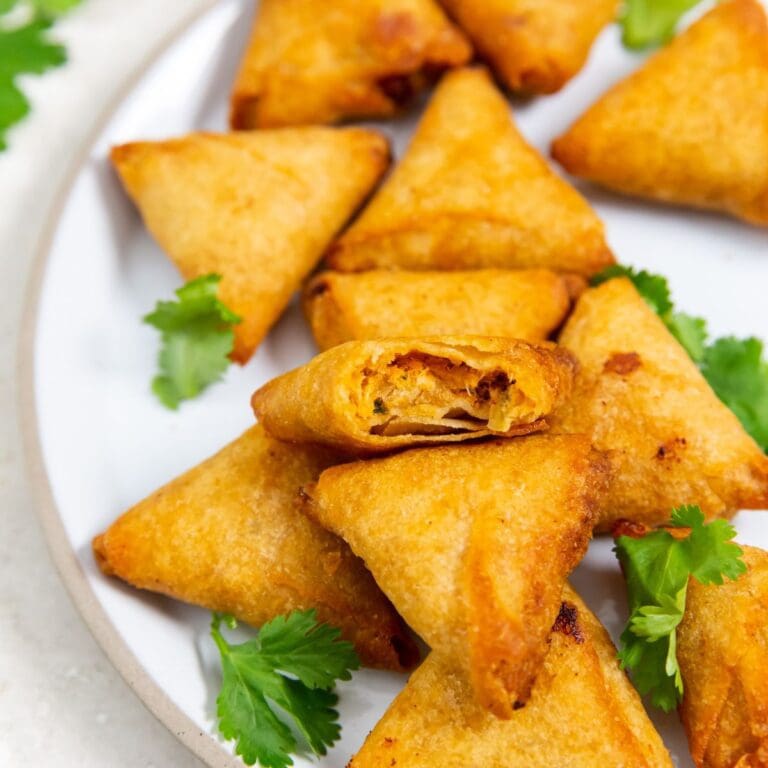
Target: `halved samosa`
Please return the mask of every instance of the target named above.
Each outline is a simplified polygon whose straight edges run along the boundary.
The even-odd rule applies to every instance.
[[[196,134],[168,141],[131,143],[113,148],[112,159],[130,196],[140,209],[146,225],[187,280],[214,272],[223,275],[218,297],[243,320],[235,329],[234,360],[246,362],[338,231],[371,190],[389,164],[387,140],[376,132],[360,129],[307,128],[224,135]]]
[[[330,123],[349,118],[390,117],[407,103],[443,69],[463,64],[471,58],[472,50],[462,33],[452,25],[434,0],[336,0],[331,4],[318,4],[317,0],[261,0],[248,46],[231,97],[231,126],[237,129]]]
[[[492,435],[513,436],[544,430],[547,416],[569,396],[576,363],[571,355],[551,344],[536,346],[523,341],[485,337],[459,336],[418,339],[390,339],[348,342],[325,351],[305,365],[273,380],[254,392],[252,403],[255,415],[273,437],[291,442],[327,444],[352,454],[379,453],[417,444],[455,442]]]
[[[376,270],[350,274],[331,272],[319,273],[304,290],[304,308],[315,338],[322,350],[350,340],[466,334],[523,339],[534,342],[543,341],[561,324],[571,306],[570,281],[548,270],[485,270],[446,272],[415,272]]]
[[[763,508],[768,506],[768,459],[742,427],[736,416],[717,398],[693,362],[627,278],[614,279],[583,293],[560,336],[560,343],[575,353],[580,363],[573,396],[551,419],[553,431],[588,434],[597,448],[609,452],[616,471],[605,499],[601,527],[608,530],[617,518],[652,525],[667,523],[671,509],[684,504],[698,504],[707,517],[727,515],[741,508]]]
[[[352,641],[365,664],[393,669],[408,668],[419,656],[405,626],[363,565],[344,542],[305,516],[295,504],[300,485],[312,481],[336,459],[331,453],[318,448],[284,445],[267,436],[261,427],[255,426],[214,456],[163,487],[125,513],[106,532],[93,540],[94,553],[101,570],[133,585],[234,616],[256,627],[289,611],[316,608],[320,620],[340,628],[345,638]]]
[[[573,591],[566,586],[558,617],[551,631],[549,648],[527,706],[514,712],[506,722],[485,713],[473,699],[471,685],[462,670],[448,658],[433,652],[413,675],[347,768],[469,768],[497,768],[504,765],[513,768],[594,768],[672,768],[671,759],[627,677],[619,667],[614,646],[604,628]]]
[[[595,503],[605,478],[606,464],[585,436],[534,436],[475,445],[414,449],[395,456],[333,467],[322,473],[316,485],[306,488],[306,511],[323,525],[344,538],[365,561],[376,580],[405,619],[431,647],[467,674],[480,704],[502,718],[510,718],[515,708],[527,701],[547,650],[550,630],[558,614],[564,582],[585,553],[596,516]]]
[[[605,240],[602,223],[581,195],[554,173],[518,132],[507,104],[484,69],[468,68],[449,72],[439,85],[402,160],[360,216],[331,249],[327,262],[338,271],[358,271],[380,267],[412,269],[543,268],[589,275],[614,262]]]
[[[669,202],[725,211],[757,224],[768,225],[768,24],[763,7],[755,0],[731,0],[721,3],[629,78],[614,87],[583,115],[567,133],[553,144],[553,156],[571,173],[625,193]]]
[[[743,546],[748,572],[735,581],[730,581],[721,586],[703,586],[694,579],[689,582],[685,614],[677,635],[677,654],[685,689],[680,714],[686,729],[693,758],[698,768],[756,768],[768,765],[768,553],[758,549]]]
[[[478,51],[490,64],[503,84],[513,91],[527,93],[553,93],[561,88],[580,71],[586,61],[593,43],[600,31],[615,18],[619,4],[618,0],[482,0],[442,0],[443,4],[469,35]]]

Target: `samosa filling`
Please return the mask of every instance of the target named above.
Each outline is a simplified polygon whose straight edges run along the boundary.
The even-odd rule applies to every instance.
[[[369,425],[369,433],[383,436],[452,434],[486,430],[506,433],[513,425],[530,423],[537,418],[534,404],[519,388],[515,379],[499,368],[477,369],[466,363],[416,352],[396,356],[386,367],[365,368],[361,384],[362,397],[359,402],[359,417]]]

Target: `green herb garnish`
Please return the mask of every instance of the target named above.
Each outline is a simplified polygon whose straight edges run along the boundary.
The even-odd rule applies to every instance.
[[[746,430],[764,450],[768,452],[768,363],[763,357],[763,343],[755,338],[740,339],[729,337],[709,342],[706,320],[675,311],[667,280],[662,276],[624,266],[614,265],[592,278],[592,284],[597,285],[616,277],[627,277],[648,304],[658,315],[694,361],[716,394],[737,416]]]
[[[678,539],[666,530],[654,531],[640,538],[621,536],[616,541],[615,552],[622,566],[626,580],[630,613],[630,619],[622,635],[619,656],[622,666],[631,670],[634,683],[642,695],[650,692],[653,704],[666,711],[675,709],[683,693],[683,684],[676,656],[676,631],[684,615],[689,577],[693,577],[702,584],[724,584],[724,578],[735,579],[747,571],[740,547],[732,542],[736,530],[725,520],[715,520],[707,524],[699,506],[684,506],[672,511],[671,528],[690,528],[688,535]]]
[[[236,741],[235,750],[247,765],[259,763],[266,768],[284,768],[294,764],[290,756],[297,748],[297,740],[292,730],[281,716],[287,715],[313,752],[321,756],[341,736],[337,710],[333,709],[339,699],[333,691],[336,681],[351,679],[350,671],[359,668],[360,662],[351,644],[340,639],[340,630],[317,622],[315,610],[309,610],[274,619],[262,627],[257,638],[238,645],[230,645],[221,633],[222,620],[232,629],[237,625],[233,618],[214,614],[211,624],[211,634],[220,652],[222,668],[222,685],[217,701],[219,728],[224,738]]]
[[[373,414],[387,414],[388,410],[382,398],[378,397],[374,401]]]
[[[241,320],[217,298],[218,285],[222,276],[211,274],[191,281],[175,292],[179,301],[158,302],[154,311],[144,317],[144,321],[161,331],[162,345],[158,360],[160,373],[152,382],[152,389],[163,404],[175,410],[182,400],[194,398],[210,384],[220,379],[231,362],[229,357],[234,345],[233,326]]]
[[[620,23],[622,27],[622,41],[626,47],[636,50],[661,45],[674,37],[678,24],[682,16],[698,4],[701,0],[626,0],[620,17]]]

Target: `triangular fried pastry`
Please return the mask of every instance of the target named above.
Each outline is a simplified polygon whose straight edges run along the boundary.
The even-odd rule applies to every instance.
[[[604,504],[600,528],[607,529],[619,518],[654,526],[668,521],[672,508],[685,504],[698,504],[708,517],[730,514],[740,508],[765,508],[768,504],[768,459],[729,409],[718,399],[690,358],[626,277],[608,281],[583,293],[560,336],[560,343],[574,353],[580,362],[573,396],[551,418],[553,431],[589,434],[596,448],[609,453],[615,470]]]
[[[546,418],[569,396],[576,363],[571,354],[550,344],[537,346],[518,340],[468,336],[415,339],[390,339],[348,342],[325,351],[305,365],[270,381],[253,394],[252,403],[257,418],[273,437],[292,442],[326,444],[353,455],[373,454],[421,444],[455,442],[493,435],[508,437],[539,431],[547,427]]]
[[[371,190],[389,164],[386,138],[365,129],[304,128],[226,135],[196,134],[168,141],[132,143],[112,148],[112,160],[127,190],[139,208],[148,228],[186,279],[212,273],[223,275],[218,297],[243,320],[236,326],[233,359],[246,362],[338,231]]]
[[[504,722],[487,713],[473,700],[471,685],[462,670],[449,658],[433,652],[410,679],[347,768],[469,768],[496,768],[504,765],[513,768],[593,768],[597,766],[631,768],[672,768],[672,761],[625,673],[620,669],[613,644],[604,628],[571,588],[564,588],[559,614],[551,630],[549,648],[528,703]]]
[[[502,83],[512,91],[530,94],[556,92],[583,68],[595,39],[601,30],[615,18],[619,4],[617,0],[478,0],[442,0],[443,5],[469,35],[479,53],[488,61]]]
[[[692,756],[698,768],[762,768],[768,765],[768,552],[750,547],[743,547],[748,572],[735,581],[728,581],[723,585],[704,586],[692,578],[689,583],[684,618],[677,631],[677,656],[685,688],[680,714],[687,732]]]
[[[755,0],[729,0],[718,5],[629,78],[612,88],[553,145],[553,155],[569,172],[627,194],[673,203],[724,211],[757,224],[768,225],[768,25],[764,8]]]
[[[588,275],[598,271],[614,261],[605,241],[602,222],[578,192],[556,175],[516,129],[507,103],[484,69],[466,68],[445,74],[422,118],[406,154],[360,216],[333,246],[328,257],[329,266],[340,271],[360,271],[379,267],[412,269],[543,268]]]
[[[332,123],[347,118],[382,118],[394,115],[443,69],[465,63],[472,57],[471,47],[461,32],[451,24],[435,0],[337,0],[331,5],[318,4],[317,0],[260,0],[251,38],[234,85],[231,101],[231,126],[236,129],[275,127],[291,125]]]
[[[391,669],[408,668],[419,655],[405,627],[362,563],[344,542],[304,515],[295,502],[300,485],[311,481],[336,458],[323,449],[284,445],[267,436],[257,425],[209,459],[163,487],[119,517],[93,544],[94,554],[102,571],[136,586],[234,616],[256,627],[289,611],[316,608],[319,620],[340,628],[366,664]]]
[[[379,585],[409,624],[436,651],[466,672],[480,704],[502,718],[510,718],[515,708],[527,701],[547,650],[550,629],[558,614],[564,581],[585,553],[595,519],[595,502],[605,477],[606,465],[584,436],[536,436],[472,445],[416,449],[398,455],[334,467],[323,472],[315,485],[305,488],[307,513],[345,539],[365,562]]]
[[[316,340],[322,350],[350,340],[367,340],[396,337],[419,337],[464,334],[524,339],[533,342],[544,341],[562,322],[571,305],[571,282],[548,270],[490,270],[423,272],[379,270],[357,273],[323,272],[310,281],[304,292],[304,309]]]

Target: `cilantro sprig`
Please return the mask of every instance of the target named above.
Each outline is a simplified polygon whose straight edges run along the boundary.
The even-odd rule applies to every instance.
[[[620,23],[622,27],[622,42],[630,49],[639,50],[665,43],[673,37],[682,16],[698,4],[701,0],[626,0],[620,16]]]
[[[276,618],[264,625],[255,639],[233,646],[221,634],[222,621],[232,628],[236,628],[236,620],[214,613],[211,624],[211,633],[220,653],[222,668],[222,686],[217,700],[218,728],[225,738],[236,742],[235,750],[247,765],[258,763],[266,768],[284,768],[293,764],[291,754],[296,752],[298,745],[294,732],[284,720],[287,715],[313,753],[321,756],[340,736],[338,713],[334,708],[339,698],[333,691],[336,680],[351,680],[351,671],[359,668],[360,662],[351,644],[339,639],[341,631],[325,624],[318,624],[315,610],[307,610]]]
[[[634,683],[642,695],[650,693],[653,704],[668,712],[676,707],[684,690],[676,655],[677,628],[684,616],[689,578],[693,578],[702,584],[723,584],[725,578],[735,579],[747,571],[741,548],[733,542],[735,530],[726,520],[716,520],[707,524],[699,506],[682,506],[672,511],[671,529],[690,529],[687,534],[682,530],[675,536],[667,530],[653,531],[639,538],[619,536],[614,550],[622,566],[627,585],[630,617],[621,639],[620,660],[623,668],[631,669]]]
[[[66,62],[67,57],[65,48],[49,39],[47,34],[54,22],[55,18],[79,4],[83,0],[0,0],[0,152],[7,148],[7,132],[14,125],[22,120],[30,111],[30,104],[19,84],[18,77],[24,75],[39,75]],[[12,11],[15,22],[8,21],[7,15]]]
[[[727,337],[710,342],[706,319],[675,311],[667,279],[663,276],[615,264],[591,279],[594,286],[616,277],[625,277],[632,281],[635,287],[646,302],[656,313],[698,366],[715,393],[737,416],[746,430],[764,450],[768,453],[768,363],[763,357],[764,346],[762,341],[753,337],[742,339]]]
[[[176,410],[182,400],[193,398],[209,385],[220,379],[230,363],[229,355],[235,342],[233,328],[241,319],[217,298],[218,286],[222,276],[211,274],[194,279],[176,291],[177,301],[160,301],[153,312],[144,317],[143,321],[161,331],[162,344],[158,359],[160,374],[152,381],[152,390],[166,407]]]

